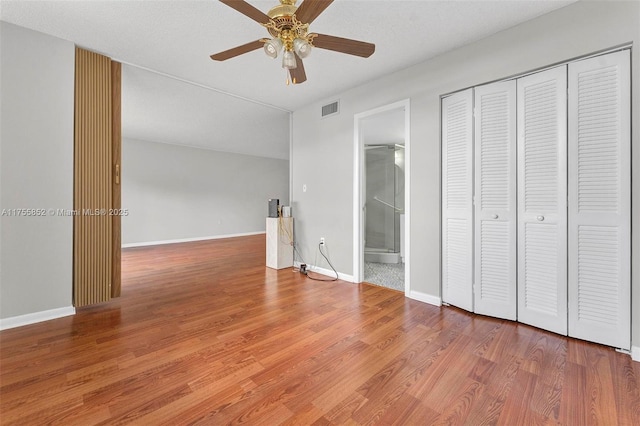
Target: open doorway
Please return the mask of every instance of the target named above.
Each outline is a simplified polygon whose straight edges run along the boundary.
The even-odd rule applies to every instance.
[[[409,293],[409,279],[409,177],[409,122],[410,118],[409,99],[361,113],[355,115],[354,130],[355,173],[354,178],[354,274],[357,282],[363,281]]]

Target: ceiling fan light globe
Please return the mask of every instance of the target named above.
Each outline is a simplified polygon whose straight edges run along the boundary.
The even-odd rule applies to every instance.
[[[283,55],[282,67],[288,69],[293,69],[297,68],[297,65],[295,56],[293,52],[289,50],[286,50]]]
[[[282,49],[282,42],[279,38],[275,38],[265,42],[264,46],[264,50],[268,57],[275,58],[278,56],[278,52]]]
[[[300,38],[296,38],[293,42],[294,51],[299,57],[303,59],[305,58],[311,53],[312,47],[306,40]]]

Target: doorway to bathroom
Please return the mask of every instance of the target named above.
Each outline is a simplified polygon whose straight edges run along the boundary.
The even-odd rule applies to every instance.
[[[409,99],[355,115],[355,150],[356,164],[354,210],[354,269],[357,282],[363,281],[409,293],[408,217],[409,115]]]
[[[364,280],[368,282],[399,290],[404,292],[404,237],[403,233],[405,220],[404,205],[404,182],[405,154],[404,140],[398,140],[399,144],[394,142],[375,144],[365,144],[364,148],[365,160],[365,195],[366,199],[364,213]]]

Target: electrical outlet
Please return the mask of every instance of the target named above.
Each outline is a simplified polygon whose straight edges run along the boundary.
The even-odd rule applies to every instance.
[[[324,245],[325,243],[325,239],[326,238],[322,237],[320,239],[320,245]]]

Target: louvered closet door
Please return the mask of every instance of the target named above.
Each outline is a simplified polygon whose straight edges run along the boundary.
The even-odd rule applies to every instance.
[[[442,263],[442,275],[443,301],[467,310],[473,311],[473,207],[472,203],[473,177],[473,90],[469,89],[442,99]]]
[[[516,80],[482,86],[475,89],[475,126],[474,130],[475,148],[475,237],[474,310],[478,313],[512,320],[516,319],[516,188]]]
[[[517,80],[518,174],[518,321],[562,334],[567,334],[567,275],[566,148],[567,127],[566,106],[566,65],[521,78]]]
[[[569,335],[576,337],[630,350],[630,79],[629,51],[622,51],[569,64],[569,288]]]

